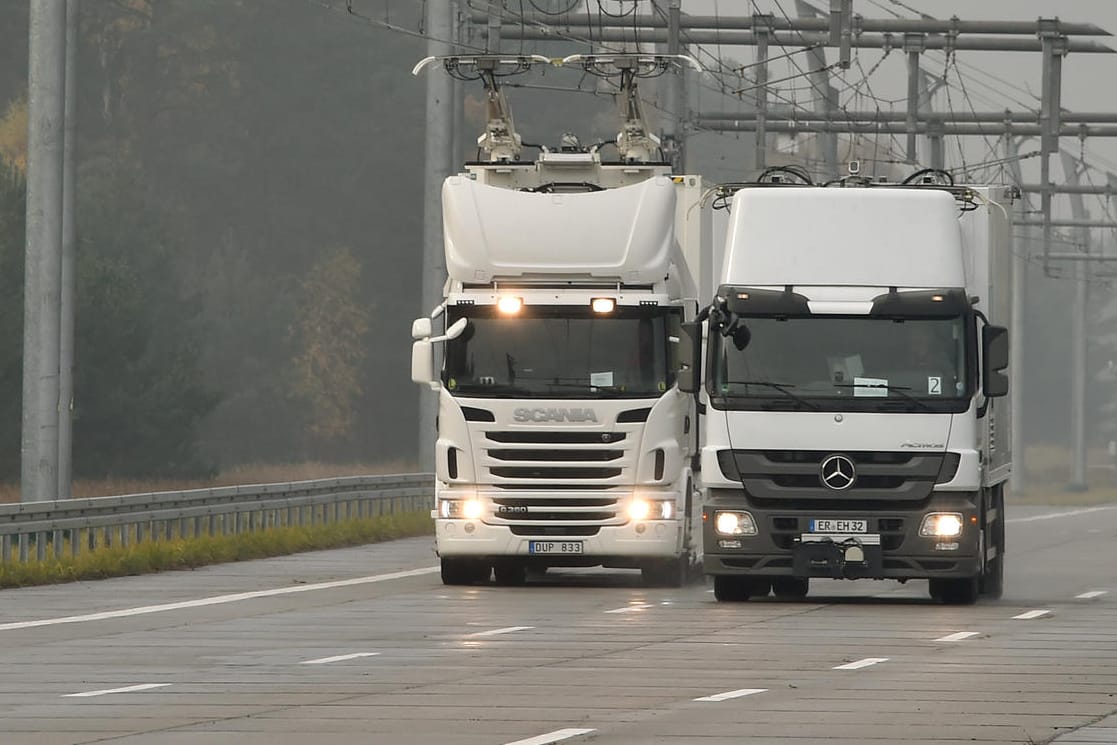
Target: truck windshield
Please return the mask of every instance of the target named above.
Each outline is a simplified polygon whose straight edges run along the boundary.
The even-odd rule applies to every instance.
[[[907,319],[815,316],[807,318],[744,318],[739,321],[748,327],[748,340],[743,349],[714,329],[711,333],[710,396],[726,402],[747,402],[743,408],[833,409],[836,403],[840,408],[933,411],[955,411],[969,403],[970,385],[966,362],[967,336],[963,319]]]
[[[450,393],[486,397],[585,398],[617,398],[658,397],[673,385],[677,365],[678,345],[667,338],[680,336],[678,309],[618,306],[610,315],[595,314],[588,308],[561,306],[524,306],[516,316],[503,316],[491,306],[459,306],[450,309],[448,324],[465,315],[471,321],[463,335],[447,343],[443,381]]]

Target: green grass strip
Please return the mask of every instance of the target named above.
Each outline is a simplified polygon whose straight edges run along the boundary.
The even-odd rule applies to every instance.
[[[69,545],[63,557],[23,563],[13,561],[0,565],[0,589],[152,573],[171,570],[190,569],[202,566],[372,543],[400,538],[433,534],[433,521],[427,511],[380,516],[305,527],[280,527],[237,535],[201,536],[162,541],[150,541],[125,547],[107,547],[81,553],[76,557],[68,556]]]

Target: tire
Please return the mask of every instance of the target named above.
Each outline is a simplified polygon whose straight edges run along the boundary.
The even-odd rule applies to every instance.
[[[647,587],[655,587],[678,588],[683,586],[688,579],[690,563],[689,556],[685,555],[673,559],[669,559],[655,562],[641,567],[642,583]]]
[[[767,595],[771,586],[767,580],[728,575],[716,575],[714,579],[714,594],[716,599],[721,602],[733,602],[746,601],[753,597],[763,597]]]
[[[999,599],[1003,596],[1004,584],[1005,554],[1005,522],[1003,489],[1000,485],[994,488],[991,500],[991,506],[996,512],[997,517],[991,526],[986,526],[988,543],[996,548],[996,556],[991,562],[987,562],[981,579],[980,595],[993,600]]]
[[[809,589],[809,578],[781,577],[772,580],[772,589],[773,593],[777,598],[784,599],[801,599],[807,596]]]
[[[440,561],[441,578],[444,585],[467,585],[477,581],[478,577],[476,562],[470,559],[450,558],[443,557]]]
[[[970,605],[976,602],[980,594],[980,578],[976,577],[952,578],[938,578],[929,580],[930,594],[932,598],[941,599],[944,603],[954,605]]]
[[[502,586],[520,586],[525,584],[526,580],[526,567],[522,562],[512,561],[501,561],[493,565],[495,584]]]

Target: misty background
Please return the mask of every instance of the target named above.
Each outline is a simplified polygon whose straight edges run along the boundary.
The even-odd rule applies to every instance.
[[[342,0],[82,0],[78,76],[78,272],[73,466],[77,477],[205,478],[246,464],[315,462],[368,469],[417,470],[419,389],[410,381],[410,321],[430,311],[419,303],[422,244],[425,77],[411,77],[411,67],[427,53],[420,18],[425,3],[414,0],[353,0],[362,17],[346,14]],[[19,480],[28,6],[22,0],[0,0],[0,482]],[[1061,454],[1070,440],[1069,359],[1073,279],[1048,277],[1032,262],[1026,332],[1025,444]],[[574,71],[550,70],[512,79],[506,90],[524,141],[554,144],[566,130],[588,142],[614,137],[618,121],[611,89]],[[1117,306],[1109,277],[1092,277],[1087,431],[1096,462],[1115,433]],[[972,20],[1052,16],[1117,28],[1114,4],[1106,2],[857,2],[854,11],[871,17],[915,17],[913,9]],[[1039,54],[1026,55],[1027,67],[984,53],[959,53],[959,75],[978,110],[1025,108],[1028,88],[1039,94]],[[691,132],[688,169],[715,181],[754,178],[752,135]],[[849,108],[904,107],[903,55],[860,49],[861,73],[872,67],[871,85],[854,88],[860,72],[849,71]],[[1112,89],[1117,57],[1096,55],[1089,67],[1070,56],[1064,70],[1064,103],[1071,110],[1117,111]],[[690,84],[691,110],[749,110],[750,100],[730,95],[728,76],[709,74]],[[990,144],[947,139],[947,165],[979,164],[974,175],[1003,181],[1003,168],[980,168]],[[467,86],[461,148],[472,159],[484,112],[480,83]],[[841,156],[899,158],[897,143],[863,137],[842,141]],[[708,47],[693,52],[711,70],[753,62],[753,49]],[[562,55],[589,49],[574,42],[521,43],[505,35],[506,50]],[[753,3],[683,2],[684,12],[744,14]],[[1110,144],[1089,141],[1089,155],[1098,173],[1117,168]],[[812,144],[772,142],[789,161],[810,157]],[[791,80],[779,94],[810,106],[810,90]],[[1065,465],[1036,461],[1037,476],[1065,481]],[[652,117],[658,115],[659,91],[652,80],[642,87]],[[1089,198],[1094,219],[1111,219],[1109,200]],[[792,11],[793,1],[754,3],[764,12]],[[1013,85],[978,84],[983,69]],[[535,0],[534,5],[554,9],[570,6],[569,0]],[[771,79],[788,74],[773,64]]]

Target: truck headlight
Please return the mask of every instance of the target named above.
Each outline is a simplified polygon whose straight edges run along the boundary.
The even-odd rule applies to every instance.
[[[482,500],[475,498],[467,499],[444,499],[439,502],[439,516],[443,518],[453,518],[476,519],[480,518],[484,511],[484,506]]]
[[[751,513],[743,511],[715,511],[714,516],[714,529],[717,534],[727,536],[756,535],[758,531],[755,521]]]
[[[627,512],[629,519],[633,521],[654,520],[671,520],[675,515],[675,506],[672,500],[654,500],[636,497],[629,502]]]
[[[919,535],[923,537],[938,537],[943,538],[956,537],[960,535],[964,526],[963,515],[959,513],[928,513],[922,520]]]

